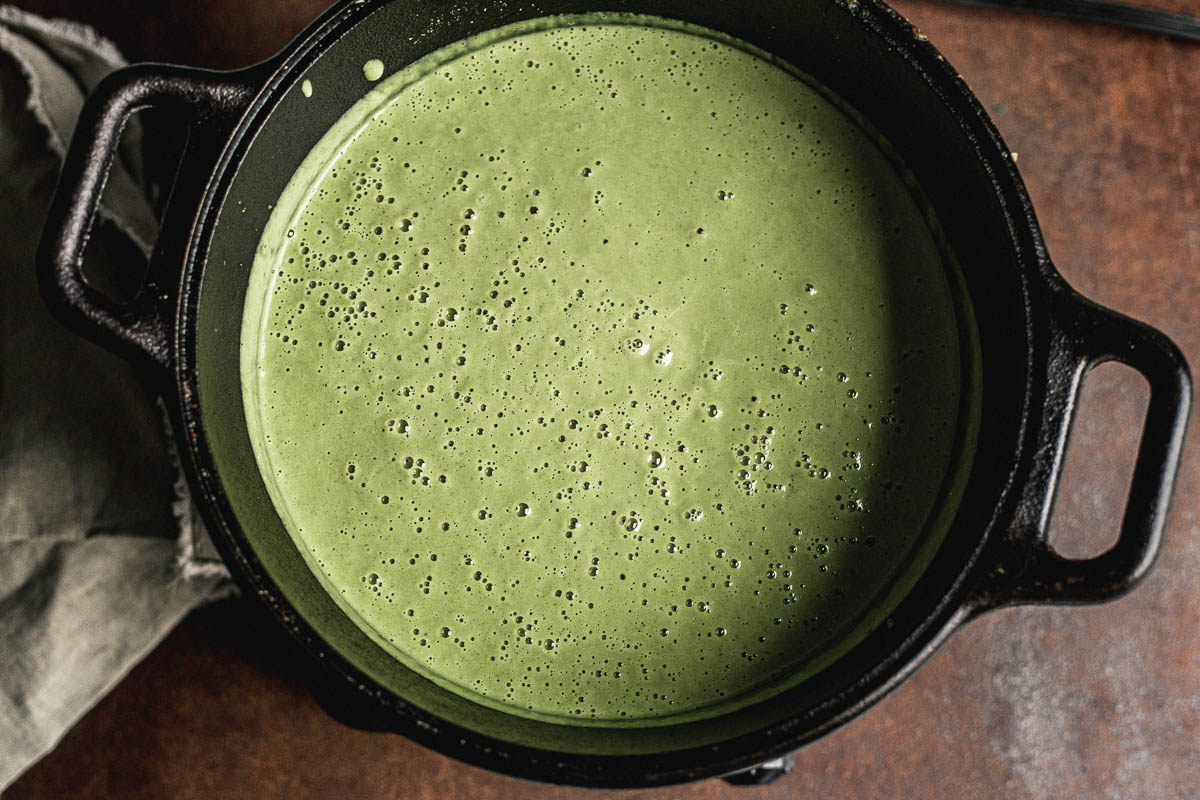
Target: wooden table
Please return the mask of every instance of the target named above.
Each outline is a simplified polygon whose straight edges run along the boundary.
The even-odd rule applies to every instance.
[[[867,714],[799,753],[794,773],[769,788],[740,789],[715,781],[664,790],[626,793],[626,797],[737,798],[1169,798],[1200,797],[1200,462],[1194,446],[1186,455],[1174,511],[1159,563],[1142,585],[1118,602],[1091,608],[1017,608],[991,613],[959,632],[918,674]],[[1037,17],[900,0],[898,7],[938,45],[988,107],[1018,160],[1058,267],[1087,296],[1160,327],[1179,344],[1194,366],[1200,361],[1200,46],[1105,27]],[[359,733],[341,727],[323,714],[238,601],[228,601],[192,615],[68,735],[60,747],[5,793],[10,798],[418,797],[605,797],[608,793],[527,784],[451,761],[397,736]],[[119,44],[130,60],[155,59],[215,67],[242,66],[273,53],[324,7],[323,0],[16,0],[31,11],[86,20]],[[1066,554],[1095,554],[1114,540],[1147,393],[1140,378],[1122,367],[1096,370],[1085,389],[1054,529],[1054,542]],[[1165,0],[1172,9],[1200,16],[1200,0]]]

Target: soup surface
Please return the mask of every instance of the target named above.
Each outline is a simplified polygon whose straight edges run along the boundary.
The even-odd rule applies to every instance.
[[[525,24],[459,43],[377,83],[302,163],[274,211],[254,264],[243,332],[243,391],[255,454],[281,519],[323,586],[364,631],[402,662],[445,687],[516,714],[608,724],[641,724],[708,716],[770,696],[810,675],[883,621],[943,536],[971,449],[970,324],[956,299],[958,278],[908,177],[878,140],[819,85],[727,38],[660,20],[609,16]],[[384,73],[374,61],[359,81]]]

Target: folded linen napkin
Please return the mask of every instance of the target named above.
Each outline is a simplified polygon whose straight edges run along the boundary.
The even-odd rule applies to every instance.
[[[102,77],[125,63],[114,46],[83,25],[44,19],[0,5],[0,791],[45,753],[194,607],[231,590],[228,575],[196,517],[165,430],[161,403],[148,380],[125,362],[65,330],[47,312],[37,292],[33,257],[59,167],[84,97]],[[147,254],[157,226],[141,177],[140,138],[135,124],[127,134],[107,186],[88,262],[97,274],[115,272],[131,246]]]

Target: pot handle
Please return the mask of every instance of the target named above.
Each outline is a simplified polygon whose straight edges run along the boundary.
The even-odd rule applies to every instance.
[[[178,274],[160,276],[162,262],[172,266],[180,261],[191,221],[181,211],[196,208],[204,183],[186,178],[210,174],[225,137],[251,100],[257,87],[245,73],[223,73],[154,64],[140,64],[107,75],[83,105],[52,201],[37,254],[38,279],[44,300],[62,324],[108,348],[164,371],[171,367],[171,326]],[[194,134],[198,129],[203,135],[189,135],[188,145],[141,288],[132,300],[118,304],[88,284],[82,272],[83,259],[99,203],[125,124],[136,112],[153,107],[175,112]],[[168,236],[172,230],[184,232],[184,236]]]
[[[1012,524],[982,563],[992,565],[974,591],[973,612],[1016,603],[1088,603],[1105,601],[1126,592],[1144,576],[1158,553],[1180,460],[1190,411],[1191,385],[1188,367],[1180,351],[1166,336],[1151,327],[1093,303],[1067,287],[1054,287],[1051,292],[1051,353],[1043,366],[1049,387],[1042,413],[1042,424],[1023,486],[1018,486],[1017,507]],[[1066,559],[1052,550],[1047,537],[1065,451],[1082,381],[1089,369],[1109,361],[1118,361],[1140,372],[1149,381],[1150,399],[1119,536],[1111,549],[1090,559]]]

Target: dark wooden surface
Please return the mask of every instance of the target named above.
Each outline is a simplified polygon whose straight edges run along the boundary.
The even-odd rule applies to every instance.
[[[1200,798],[1200,467],[1194,446],[1188,453],[1161,559],[1143,585],[1118,602],[1094,608],[1020,608],[991,613],[960,632],[911,680],[867,714],[798,754],[794,774],[769,788],[737,789],[716,781],[631,796],[710,798],[812,797],[817,798]],[[1058,267],[1074,286],[1100,302],[1150,322],[1172,336],[1195,366],[1200,357],[1200,46],[1095,25],[903,0],[897,5],[955,63],[992,114],[1018,160]],[[6,798],[419,797],[604,797],[600,793],[528,784],[460,765],[396,736],[363,734],[342,728],[316,708],[290,666],[234,600],[194,614],[69,734],[59,748],[4,794]],[[128,57],[223,67],[242,66],[276,51],[326,4],[322,0],[17,0],[26,9],[85,20],[118,42]],[[1144,382],[1121,367],[1099,369],[1087,385],[1054,530],[1055,545],[1070,555],[1096,553],[1113,540],[1146,401]],[[1200,0],[1170,0],[1161,6],[1200,16]]]

